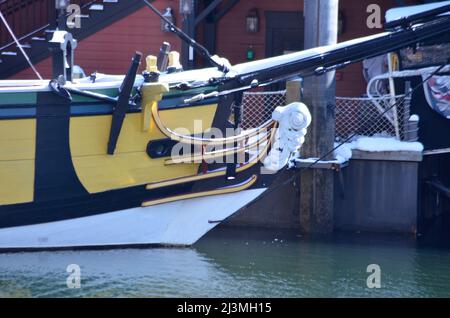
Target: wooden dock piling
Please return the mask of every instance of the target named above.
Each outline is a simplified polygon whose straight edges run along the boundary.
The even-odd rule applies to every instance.
[[[307,158],[319,158],[328,152],[334,146],[335,126],[334,110],[336,89],[334,72],[330,72],[318,77],[309,77],[304,80],[304,102],[309,108],[312,114],[313,121],[308,133],[305,143],[301,151],[302,157]],[[334,185],[334,174],[333,170],[311,169],[302,171],[300,187],[300,230],[305,233],[331,233],[333,229],[333,217],[334,205],[333,201]],[[337,40],[338,16],[338,0],[321,1],[317,0],[305,1],[304,11],[305,17],[305,49],[326,45],[336,44]]]

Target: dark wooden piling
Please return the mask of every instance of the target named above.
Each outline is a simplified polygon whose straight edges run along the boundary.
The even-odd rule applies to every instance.
[[[319,158],[328,152],[334,145],[335,126],[334,111],[336,86],[334,72],[330,72],[321,76],[306,78],[304,82],[304,102],[309,108],[312,114],[313,121],[302,149],[302,157]],[[301,175],[300,214],[300,228],[303,233],[329,233],[333,231],[333,204],[334,174],[333,170],[311,169],[303,171]],[[304,13],[305,17],[305,49],[326,45],[337,43],[338,11],[338,0],[321,1],[317,0],[305,1]]]

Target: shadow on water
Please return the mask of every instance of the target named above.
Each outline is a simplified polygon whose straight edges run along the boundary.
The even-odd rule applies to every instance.
[[[447,211],[440,216],[432,219],[432,220],[423,225],[422,233],[418,238],[418,246],[425,248],[433,248],[450,249],[450,211]]]
[[[196,249],[205,256],[212,257],[217,264],[221,264],[223,269],[241,280],[249,280],[248,286],[257,286],[256,290],[249,290],[249,295],[265,289],[260,286],[266,284],[268,294],[276,296],[311,297],[431,297],[450,296],[450,248],[433,248],[429,245],[422,247],[412,236],[358,234],[338,233],[329,237],[299,237],[293,232],[253,231],[225,229],[219,229],[197,244]],[[376,290],[367,288],[366,281],[369,275],[366,271],[369,264],[378,264],[381,268],[382,288]],[[262,278],[255,282],[254,277]]]
[[[422,244],[410,237],[354,234],[337,234],[330,237],[313,238],[297,236],[296,232],[219,228],[209,234],[190,249],[132,249],[101,251],[50,252],[7,254],[0,254],[0,297],[18,296],[23,297],[414,297],[450,297],[450,249]],[[78,264],[81,268],[81,289],[68,289],[66,283],[68,275],[66,269],[69,264]],[[366,281],[369,274],[366,270],[369,264],[378,264],[381,268],[381,289],[367,289]]]

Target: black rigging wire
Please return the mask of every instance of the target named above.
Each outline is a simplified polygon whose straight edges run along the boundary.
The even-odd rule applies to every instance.
[[[185,42],[194,48],[199,54],[205,58],[214,66],[224,73],[226,73],[229,71],[228,67],[224,64],[217,61],[213,58],[208,50],[203,46],[198,43],[188,35],[176,26],[173,22],[168,19],[157,10],[150,2],[146,0],[142,0],[146,6],[162,19],[169,27],[170,31],[178,36],[181,40]]]

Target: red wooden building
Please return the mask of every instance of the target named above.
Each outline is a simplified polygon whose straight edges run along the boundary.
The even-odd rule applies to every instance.
[[[195,5],[195,13],[184,17],[179,14],[180,9],[179,0],[156,0],[152,2],[161,12],[169,7],[173,9],[176,24],[192,35],[212,52],[229,59],[232,64],[244,62],[250,58],[258,59],[303,49],[303,0],[191,0]],[[75,63],[83,68],[87,74],[96,71],[104,73],[123,74],[127,69],[131,57],[134,51],[157,55],[163,41],[170,42],[174,50],[181,51],[185,66],[194,67],[206,66],[197,56],[194,61],[189,61],[189,48],[174,35],[162,31],[160,20],[139,0],[72,0],[71,3],[79,4],[82,8],[81,28],[71,30],[80,43],[75,53]],[[0,9],[14,30],[24,48],[28,51],[38,70],[47,78],[51,77],[51,62],[44,42],[46,29],[54,27],[55,9],[53,0],[0,0]],[[369,28],[367,21],[373,12],[368,9],[371,4],[378,4],[382,18],[387,9],[404,5],[418,4],[424,1],[414,0],[340,0],[340,16],[341,30],[339,42],[383,31],[377,28]],[[22,79],[35,77],[20,54],[4,26],[0,27],[0,79],[9,78]],[[365,90],[366,84],[362,75],[362,65],[356,64],[337,72],[337,96],[360,96]],[[247,29],[248,17],[257,17],[259,26],[255,33]]]

